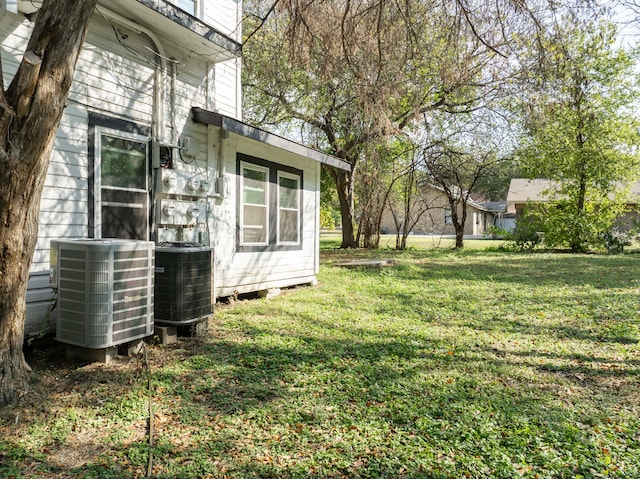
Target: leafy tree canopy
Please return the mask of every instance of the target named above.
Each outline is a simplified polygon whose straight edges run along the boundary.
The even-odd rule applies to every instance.
[[[530,94],[519,103],[524,119],[524,133],[520,155],[523,166],[530,177],[546,178],[552,180],[553,185],[548,194],[557,198],[554,207],[545,212],[547,234],[544,241],[553,246],[568,246],[574,251],[583,251],[591,245],[596,245],[600,236],[609,230],[623,211],[630,184],[639,178],[640,157],[638,153],[640,124],[634,113],[638,98],[637,74],[634,70],[637,52],[616,46],[616,31],[611,23],[589,22],[583,25],[567,25],[544,38],[540,46],[547,52],[544,63],[531,63],[525,85]]]

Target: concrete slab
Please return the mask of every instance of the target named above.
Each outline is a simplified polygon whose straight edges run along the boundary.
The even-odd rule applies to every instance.
[[[194,337],[194,338],[207,336],[208,332],[209,320],[209,316],[205,316],[187,325],[182,326],[178,326],[178,336],[189,337]]]
[[[65,344],[65,355],[66,359],[73,359],[91,362],[101,362],[107,364],[113,359],[118,356],[118,346],[113,346],[108,348],[94,349],[85,348],[77,346]]]
[[[164,326],[154,325],[154,336],[157,336],[159,338],[160,344],[164,345],[175,344],[178,340],[178,330],[177,326]]]
[[[384,267],[392,266],[395,265],[395,260],[391,259],[380,259],[378,260],[355,260],[339,263],[338,262],[338,266],[349,268],[360,268],[381,269]]]
[[[262,290],[258,292],[258,296],[259,298],[270,299],[276,297],[280,295],[282,291],[280,288],[271,288],[273,289]]]
[[[122,344],[118,345],[118,354],[125,356],[130,356],[139,354],[142,350],[143,346],[143,342],[142,338],[137,340],[132,341]]]

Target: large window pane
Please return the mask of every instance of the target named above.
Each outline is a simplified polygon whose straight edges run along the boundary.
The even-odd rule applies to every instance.
[[[114,137],[106,135],[102,135],[101,142],[101,167],[102,185],[123,188],[130,188],[146,190],[147,186],[147,147],[146,143],[127,139]]]
[[[281,243],[299,243],[299,198],[300,194],[299,189],[299,178],[296,176],[280,173],[278,177],[278,212],[279,216],[278,223],[278,241]]]
[[[279,233],[281,242],[285,242],[298,243],[298,211],[280,211],[280,218]]]
[[[280,193],[280,207],[285,208],[298,209],[298,180],[293,178],[283,177],[279,177]]]
[[[243,243],[264,243],[268,240],[266,236],[267,230],[267,208],[263,206],[244,205]]]
[[[243,187],[243,200],[245,204],[266,205],[266,192],[267,176],[266,171],[260,171],[244,168],[243,173],[244,180]]]
[[[243,166],[242,171],[242,198],[243,202],[242,217],[242,244],[266,244],[268,240],[268,170],[260,167],[247,166]]]

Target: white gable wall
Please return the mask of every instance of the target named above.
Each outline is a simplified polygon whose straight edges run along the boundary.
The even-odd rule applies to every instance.
[[[224,199],[217,200],[213,208],[210,226],[215,254],[215,282],[217,296],[229,296],[234,294],[314,282],[318,269],[319,233],[319,197],[320,163],[308,160],[287,151],[241,136],[230,134],[230,138],[223,140],[224,171],[228,189]],[[238,152],[244,154],[269,161],[279,165],[293,167],[302,171],[303,181],[303,189],[301,210],[302,218],[302,245],[300,249],[276,251],[246,252],[237,250],[237,241],[238,179],[236,173]],[[210,135],[218,141],[219,128],[209,127]]]
[[[220,0],[216,1],[206,0],[200,0],[202,4],[202,20],[224,34],[240,42],[241,38],[242,2],[239,0]]]

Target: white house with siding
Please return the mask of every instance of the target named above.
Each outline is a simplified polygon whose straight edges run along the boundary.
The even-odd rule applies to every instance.
[[[241,122],[241,0],[99,0],[77,67],[71,91],[57,135],[42,198],[38,242],[32,265],[27,302],[27,335],[44,329],[51,320],[56,295],[49,285],[50,240],[61,238],[125,238],[166,242],[190,242],[214,248],[213,288],[217,297],[313,282],[318,271],[320,167],[324,163],[347,169],[347,163]],[[4,82],[9,84],[23,56],[41,1],[4,0],[0,9],[0,39]]]

